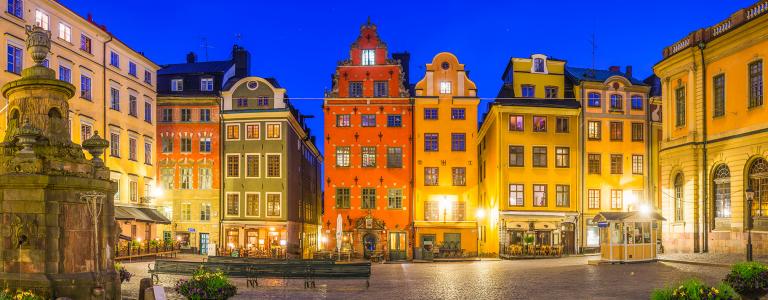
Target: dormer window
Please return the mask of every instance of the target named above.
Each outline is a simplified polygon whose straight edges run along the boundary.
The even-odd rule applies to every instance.
[[[451,82],[449,81],[441,81],[440,84],[440,94],[451,94]]]
[[[545,71],[544,63],[544,59],[540,58],[535,58],[534,61],[534,72],[544,73]]]
[[[373,49],[364,49],[366,50],[362,50],[362,62],[361,64],[365,66],[371,65],[375,65],[375,50]]]
[[[213,91],[213,78],[202,78],[200,82],[201,85],[200,90],[203,91]]]
[[[174,91],[183,91],[183,79],[172,79],[171,84],[171,90]]]

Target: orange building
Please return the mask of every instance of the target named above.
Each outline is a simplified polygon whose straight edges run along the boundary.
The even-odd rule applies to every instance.
[[[322,242],[327,250],[336,250],[337,220],[340,214],[343,224],[342,251],[351,253],[352,257],[367,257],[380,255],[389,260],[399,260],[412,258],[411,250],[412,166],[412,111],[408,86],[408,53],[394,54],[389,58],[386,44],[380,39],[375,26],[369,22],[361,27],[360,34],[352,45],[349,58],[340,62],[333,77],[332,90],[327,92],[324,104],[325,144],[326,162],[324,166],[326,180]]]

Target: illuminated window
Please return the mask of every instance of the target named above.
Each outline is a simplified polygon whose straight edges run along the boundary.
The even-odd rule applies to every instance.
[[[638,175],[642,175],[643,173],[643,155],[632,155],[632,173]]]
[[[570,148],[564,147],[557,147],[555,148],[556,152],[556,165],[554,166],[561,168],[566,168],[570,166]]]
[[[440,94],[450,94],[451,92],[451,82],[449,81],[441,81],[440,84]]]
[[[588,121],[588,139],[593,140],[600,140],[601,138],[601,121]]]
[[[611,162],[611,174],[622,174],[623,172],[623,155],[621,154],[611,154],[610,159],[611,159],[610,164]]]
[[[763,64],[761,59],[757,61],[753,62],[748,65],[749,75],[749,103],[748,107],[751,108],[763,105]]]
[[[388,191],[387,195],[388,201],[388,208],[391,209],[401,209],[402,207],[402,203],[403,193],[402,189],[396,188],[389,188]]]
[[[247,155],[246,156],[246,177],[256,178],[260,176],[260,156],[257,154],[249,154]]]
[[[509,119],[509,131],[523,131],[524,129],[524,120],[523,116],[519,115],[511,115]]]
[[[269,178],[277,178],[281,177],[281,156],[278,154],[266,154],[266,161],[267,165],[266,166],[267,170],[266,177]]]
[[[618,189],[614,189],[612,190],[611,191],[611,209],[621,209],[623,205],[623,190]]]
[[[364,49],[360,52],[362,52],[362,60],[361,64],[365,66],[375,65],[375,49]]]
[[[588,155],[588,173],[591,174],[601,174],[601,154],[591,153],[589,154]]]
[[[569,207],[570,205],[570,186],[568,185],[556,185],[556,206],[561,207]]]
[[[246,210],[245,212],[246,216],[259,216],[260,198],[260,194],[258,193],[246,193]]]
[[[547,130],[547,117],[543,116],[534,116],[533,119],[533,131],[536,132],[546,132]]]
[[[545,184],[534,184],[533,187],[533,206],[535,206],[542,207],[547,206],[547,185]]]
[[[439,168],[435,167],[425,167],[424,170],[425,174],[424,175],[424,185],[427,186],[437,186],[439,183]]]
[[[452,170],[452,180],[453,186],[465,186],[466,184],[466,168],[464,167],[453,167]]]
[[[509,184],[509,205],[512,206],[523,206],[524,204],[524,185],[522,184]]]
[[[71,28],[68,24],[60,23],[59,26],[59,33],[58,37],[63,40],[67,42],[71,42]]]
[[[266,123],[267,129],[267,134],[266,138],[269,139],[280,139],[281,137],[281,124],[279,123],[268,123],[267,125]]]
[[[337,146],[336,149],[336,166],[339,167],[349,167],[350,165],[350,161],[351,151],[349,146]]]
[[[376,147],[374,146],[362,146],[361,149],[362,167],[366,168],[367,167],[376,167]]]
[[[228,193],[226,196],[226,214],[229,216],[238,216],[239,214],[239,201],[240,195],[237,193]]]
[[[246,139],[251,140],[258,140],[260,137],[260,124],[256,123],[245,124],[246,128]]]
[[[278,193],[267,193],[267,200],[266,207],[267,211],[266,213],[267,217],[279,217],[281,214],[281,208],[282,204],[281,199],[282,194]]]
[[[588,208],[593,209],[599,209],[600,207],[601,197],[600,190],[598,189],[589,189],[588,192]]]
[[[235,178],[240,177],[239,172],[239,166],[240,158],[238,154],[233,154],[231,155],[227,155],[226,158],[226,176],[229,177]]]
[[[35,17],[35,24],[40,27],[41,27],[45,30],[49,30],[49,16],[43,12],[39,10],[36,10]]]

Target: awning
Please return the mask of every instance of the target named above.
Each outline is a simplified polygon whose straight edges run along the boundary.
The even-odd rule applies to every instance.
[[[594,222],[609,221],[624,221],[643,220],[666,221],[666,219],[660,214],[656,212],[652,212],[647,214],[643,214],[634,210],[633,212],[601,212],[595,216],[593,220]]]
[[[164,224],[170,224],[171,222],[166,217],[159,213],[156,209],[150,208],[144,208],[124,206],[115,206],[115,220],[130,220],[142,222]]]

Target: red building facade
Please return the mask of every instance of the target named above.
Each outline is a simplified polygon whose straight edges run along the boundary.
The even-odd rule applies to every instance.
[[[343,232],[341,236],[342,251],[351,253],[353,257],[381,256],[389,260],[411,259],[412,228],[411,224],[412,194],[412,111],[407,74],[409,55],[405,53],[393,54],[389,57],[387,46],[379,37],[376,26],[369,22],[361,27],[360,34],[352,45],[349,58],[340,62],[333,76],[332,90],[327,93],[324,101],[325,147],[325,192],[323,230],[325,249],[334,251],[337,246],[337,218],[341,216]]]

